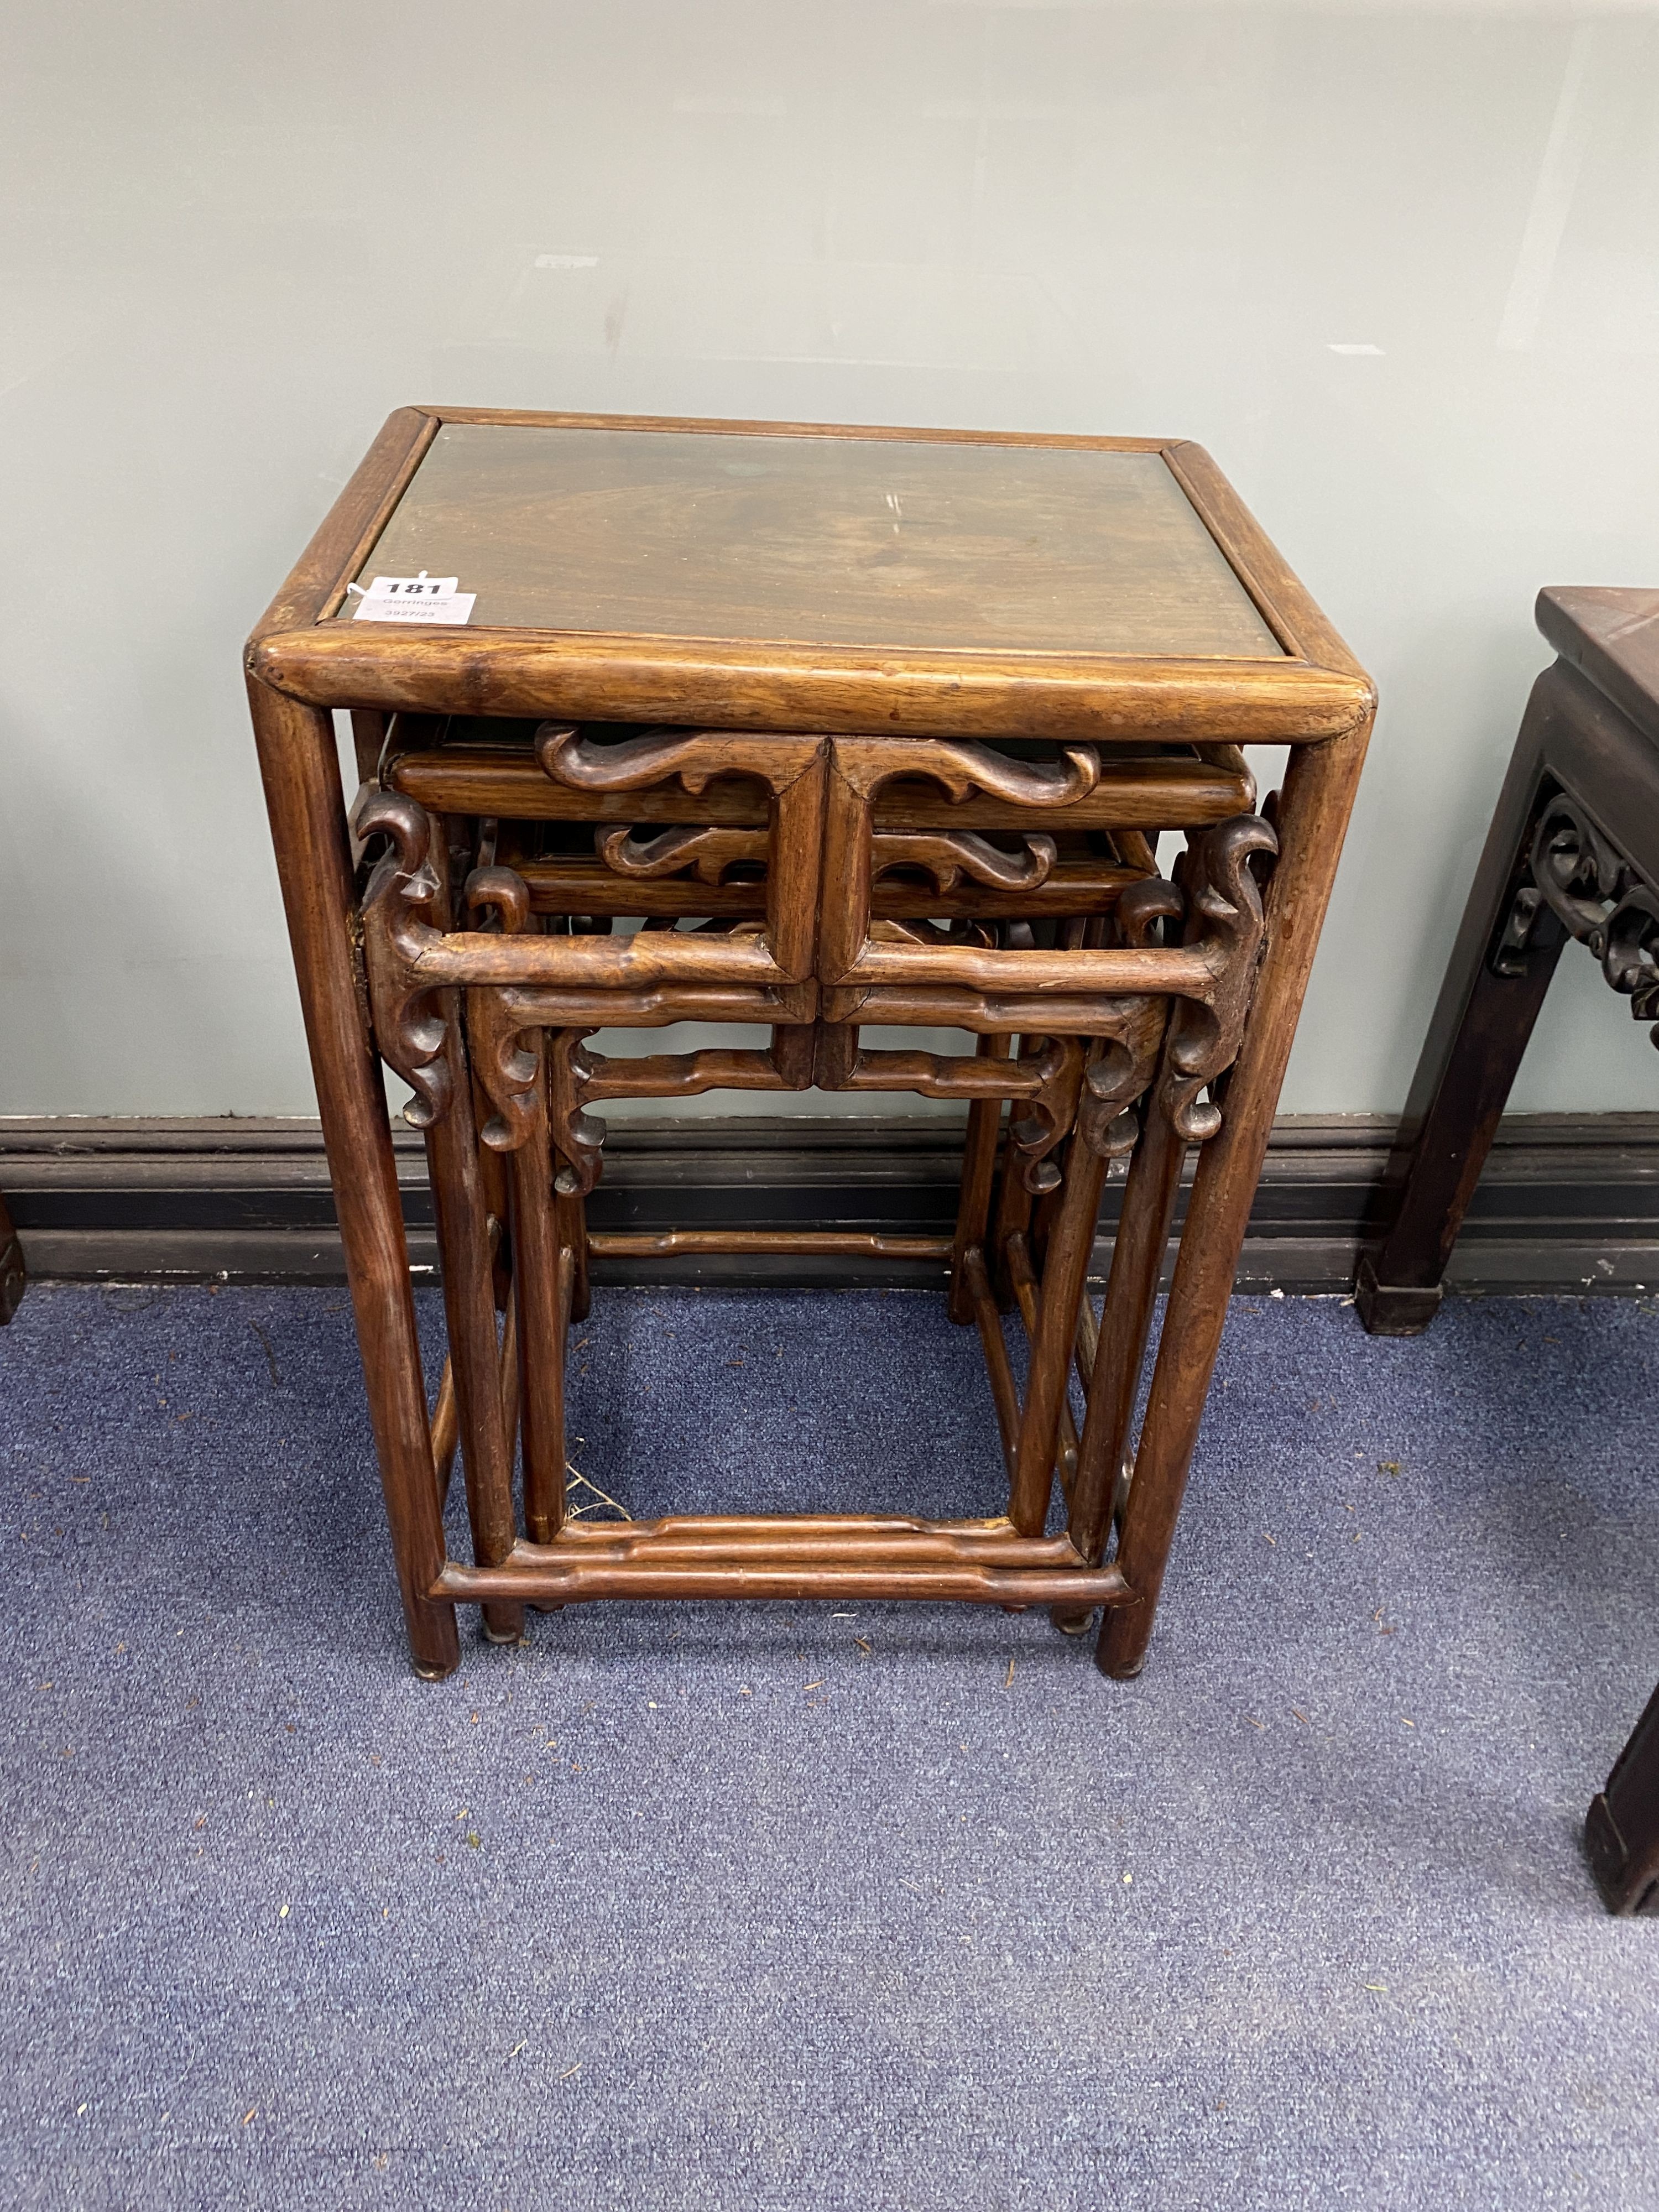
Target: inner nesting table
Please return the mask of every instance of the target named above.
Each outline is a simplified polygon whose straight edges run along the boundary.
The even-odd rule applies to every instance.
[[[458,1664],[457,1603],[477,1603],[492,1640],[517,1640],[525,1611],[604,1598],[911,1598],[1048,1606],[1073,1632],[1104,1607],[1098,1663],[1120,1677],[1142,1666],[1265,1146],[1371,726],[1371,684],[1200,448],[1179,442],[404,408],[392,416],[249,641],[250,695],[414,1665],[439,1677]],[[564,1341],[589,1306],[589,1259],[665,1247],[708,1252],[849,1253],[937,1262],[952,1318],[979,1328],[1010,1479],[1005,1514],[967,1522],[868,1516],[722,1516],[576,1525],[565,1518]],[[955,1237],[700,1231],[664,1239],[588,1232],[583,1200],[601,1174],[604,1099],[811,1089],[916,1093],[969,1102]],[[450,1352],[435,1406],[428,1407],[380,1061],[405,1079],[428,1155]],[[613,1057],[589,1046],[599,1032],[690,1023],[755,1025],[766,1045]],[[386,621],[361,595],[377,579],[457,580],[451,621]],[[1127,1162],[1121,1217],[1099,1316],[1085,1285],[1105,1177]],[[1184,1161],[1197,1163],[1143,1415],[1136,1407]],[[459,1447],[474,1557],[447,1556],[442,1504]],[[974,1048],[947,1054],[882,1043],[893,1027],[965,1031]],[[1246,747],[1291,747],[1283,787],[1260,805]],[[349,709],[362,788],[347,821],[333,710]],[[1029,1345],[1022,1391],[1003,1317],[1015,1314]]]

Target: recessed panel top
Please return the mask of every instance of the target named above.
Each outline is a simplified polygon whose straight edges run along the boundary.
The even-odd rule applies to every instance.
[[[450,575],[475,597],[474,626],[849,647],[1278,660],[1282,649],[1158,453],[877,438],[591,428],[453,422],[441,426],[359,575]]]

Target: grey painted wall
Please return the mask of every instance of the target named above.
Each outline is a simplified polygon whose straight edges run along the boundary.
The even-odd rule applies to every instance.
[[[1297,1111],[1391,1109],[1400,1103],[1526,690],[1547,657],[1528,617],[1540,583],[1659,581],[1659,25],[1650,10],[1528,6],[1053,6],[653,0],[276,6],[12,0],[0,101],[0,502],[7,558],[0,592],[0,1110],[15,1113],[306,1113],[312,1099],[238,678],[242,635],[390,408],[404,400],[1185,434],[1206,443],[1377,678],[1386,704],[1285,1103]],[[1659,1061],[1581,956],[1572,958],[1523,1075],[1521,1106],[1606,1108],[1659,1104]]]

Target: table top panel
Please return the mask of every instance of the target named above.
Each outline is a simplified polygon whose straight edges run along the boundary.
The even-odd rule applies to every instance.
[[[1659,589],[1650,587],[1559,586],[1543,590],[1537,603],[1538,626],[1558,651],[1614,702],[1650,740],[1659,744]]]
[[[482,628],[830,646],[1282,661],[1282,649],[1160,453],[1096,447],[458,422],[442,423],[358,576],[453,574],[477,599],[471,623]]]

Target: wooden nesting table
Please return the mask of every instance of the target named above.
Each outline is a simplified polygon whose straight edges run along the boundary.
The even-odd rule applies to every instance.
[[[495,1641],[520,1636],[525,1611],[609,1597],[908,1598],[1048,1605],[1073,1631],[1103,1607],[1100,1665],[1122,1677],[1142,1665],[1256,1179],[1369,734],[1372,686],[1202,451],[1179,442],[404,409],[393,415],[249,642],[250,696],[367,1377],[370,1410],[415,1666],[435,1677],[458,1663],[457,1603],[477,1603]],[[1010,1480],[1002,1515],[951,1523],[907,1517],[873,1471],[869,1515],[683,1517],[596,1525],[565,1516],[564,1340],[589,1303],[589,1260],[644,1249],[845,1253],[936,1261],[952,1316],[979,1329]],[[604,1099],[816,1088],[961,1097],[969,1106],[959,1218],[949,1240],[698,1230],[665,1241],[588,1232],[582,1202],[601,1173]],[[443,1270],[449,1363],[428,1409],[379,1060],[406,1079],[426,1139]],[[765,1045],[619,1057],[589,1048],[596,1034],[697,1021],[753,1025]],[[398,624],[356,613],[374,579],[455,580],[471,619]],[[1182,1169],[1199,1154],[1144,1417],[1133,1418]],[[1123,1214],[1099,1316],[1085,1281],[1104,1178],[1127,1158]],[[459,1446],[473,1558],[447,1556],[442,1503]],[[1248,747],[1291,746],[1284,789],[1259,808]],[[362,787],[348,824],[333,724],[349,708]],[[965,1032],[955,1054],[884,1045],[894,1026]],[[1004,1316],[1028,1339],[1023,1390]]]

